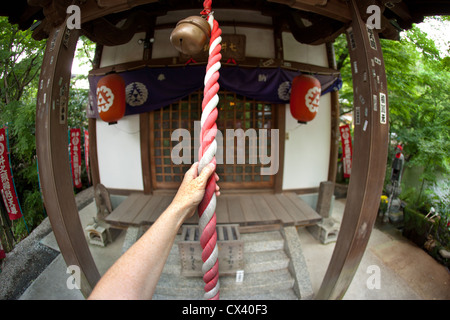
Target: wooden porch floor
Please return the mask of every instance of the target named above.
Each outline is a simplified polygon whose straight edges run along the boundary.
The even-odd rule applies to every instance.
[[[242,227],[263,225],[304,226],[314,224],[321,221],[321,217],[305,202],[292,192],[285,192],[280,194],[266,193],[232,194],[223,194],[217,198],[216,215],[218,224],[238,224]],[[141,193],[131,193],[104,221],[118,227],[139,226],[151,225],[167,207],[173,199],[174,195],[163,194],[145,195]],[[188,224],[198,224],[198,213],[184,223]]]

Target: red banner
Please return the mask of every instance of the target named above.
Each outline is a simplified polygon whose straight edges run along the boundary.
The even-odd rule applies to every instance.
[[[0,245],[0,260],[4,259],[6,256],[5,252],[4,251],[1,242]]]
[[[5,128],[1,128],[0,133],[0,192],[4,203],[8,213],[10,219],[14,220],[18,219],[22,217],[20,206],[13,182],[12,172],[11,172],[8,149],[6,132]]]
[[[73,128],[75,129],[70,129],[70,153],[71,165],[72,171],[73,183],[76,188],[82,188],[81,177],[81,139],[80,141],[81,135],[81,129],[77,128]]]
[[[91,181],[89,167],[89,131],[85,129],[84,130],[84,135],[85,159],[86,172],[88,177],[88,181],[90,185],[91,183]]]
[[[340,126],[340,131],[341,139],[343,154],[342,158],[343,160],[344,178],[349,178],[351,174],[352,160],[352,143],[350,130],[350,126],[348,125],[343,125],[345,126]]]

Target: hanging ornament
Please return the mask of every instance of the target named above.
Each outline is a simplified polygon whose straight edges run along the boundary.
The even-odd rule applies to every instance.
[[[97,104],[99,116],[102,120],[111,124],[117,123],[125,114],[126,104],[125,83],[122,77],[116,73],[111,73],[100,79],[97,85]]]
[[[292,83],[290,101],[290,108],[292,116],[297,119],[299,123],[306,123],[313,120],[317,114],[319,106],[319,102],[321,93],[321,85],[319,81],[315,77],[308,75],[301,75],[294,78]]]
[[[211,33],[211,28],[208,22],[203,18],[199,16],[191,16],[178,22],[175,29],[171,32],[170,40],[174,47],[179,51],[187,55],[191,56],[197,54],[203,50],[205,45],[206,45]]]

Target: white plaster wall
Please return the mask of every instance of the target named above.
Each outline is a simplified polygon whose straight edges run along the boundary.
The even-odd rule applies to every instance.
[[[139,39],[145,39],[145,32],[141,32],[135,34],[131,40],[127,43],[122,45],[116,46],[103,46],[102,57],[100,67],[105,67],[122,63],[142,60],[143,56],[144,49],[144,45],[139,43]]]
[[[261,29],[242,27],[221,27],[223,34],[242,34],[246,36],[246,57],[275,58],[275,53],[273,31],[268,29]],[[178,57],[179,53],[172,45],[170,41],[170,35],[173,29],[158,29],[160,30],[155,30],[153,48],[152,46],[152,59]]]
[[[111,125],[101,120],[97,120],[97,145],[100,179],[103,185],[108,188],[135,190],[143,190],[143,184],[140,145],[140,128],[139,115],[133,115],[122,118],[117,124]]]
[[[297,122],[292,116],[287,104],[286,111],[286,128],[289,139],[285,141],[285,146],[283,190],[318,187],[321,181],[327,180],[328,172],[330,145],[330,138],[331,104],[329,94],[321,97],[319,111],[315,119],[306,125],[299,126]],[[97,120],[97,140],[100,176],[101,182],[108,188],[139,190],[143,190],[139,132],[139,116],[128,116],[120,120],[117,125],[109,125],[101,120]],[[240,27],[222,27],[224,33],[246,34],[246,53],[248,57],[275,58],[275,50],[272,30]],[[314,46],[298,43],[289,31],[282,34],[284,47],[284,60],[293,61],[328,67],[325,45]],[[104,47],[100,67],[121,63],[141,60],[143,56],[143,45],[137,42],[144,37],[144,33],[137,33],[128,44],[114,47]],[[157,29],[155,33],[152,54],[152,58],[158,58],[177,57],[179,53],[174,49],[169,40],[172,29]],[[158,23],[168,23],[189,16],[184,14],[177,13],[158,18]],[[271,23],[261,19],[268,19],[251,11],[252,22]],[[246,21],[244,14],[237,15],[231,10],[225,14],[236,17],[236,21]]]
[[[246,36],[246,57],[271,58],[275,58],[275,50],[274,43],[273,30],[267,29],[262,29],[243,27],[221,27],[224,34],[242,34]]]
[[[251,23],[256,23],[270,25],[272,24],[272,19],[270,16],[262,15],[261,11],[255,10],[247,10],[225,9],[221,9],[214,12],[214,17],[219,23],[219,25],[221,21],[231,21]],[[171,24],[175,27],[177,22],[190,16],[199,16],[201,9],[198,9],[170,11],[165,15],[157,17],[156,25]]]
[[[166,58],[173,57],[178,57],[179,53],[170,42],[170,35],[173,29],[159,29],[154,31],[154,42],[152,48],[152,59]]]
[[[194,9],[192,10],[170,11],[165,15],[157,18],[156,25],[172,25],[173,27],[166,29],[159,29],[155,30],[153,47],[152,48],[152,59],[178,57],[180,53],[170,44],[170,35],[177,23],[179,21],[193,15],[199,16],[200,10]],[[237,33],[246,35],[246,55],[249,57],[274,58],[275,54],[273,31],[269,29],[260,29],[241,27],[229,27],[221,26],[222,32],[229,34]],[[220,21],[235,21],[237,25],[240,22],[264,24],[270,26],[272,23],[272,18],[267,16],[262,15],[260,11],[252,10],[221,9],[215,13],[215,19],[220,23]]]
[[[306,124],[298,124],[297,120],[292,117],[289,105],[286,105],[286,133],[289,137],[285,142],[284,174],[283,175],[283,190],[309,188],[319,187],[320,182],[328,180],[328,176],[331,136],[331,105],[330,94],[326,94],[320,98],[319,110],[314,120]]]
[[[293,36],[290,32],[282,32],[282,38],[284,49],[284,59],[288,61],[293,61],[302,63],[306,63],[319,66],[328,67],[327,53],[325,44],[315,46],[311,45],[304,44],[297,42]]]

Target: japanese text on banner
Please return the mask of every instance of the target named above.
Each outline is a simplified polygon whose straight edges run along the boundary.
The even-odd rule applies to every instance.
[[[348,125],[343,125],[345,126],[340,126],[340,131],[343,154],[342,156],[343,162],[344,174],[344,178],[349,178],[351,174],[352,160],[352,144],[350,130],[350,126]]]
[[[89,168],[89,131],[85,129],[84,130],[84,138],[85,156],[85,163],[88,180],[89,184],[91,184],[91,180]]]
[[[6,132],[5,128],[1,128],[0,131],[0,192],[9,216],[11,220],[16,220],[22,217],[22,215],[17,195],[15,189],[11,170],[7,145],[7,139]]]
[[[81,177],[81,139],[80,141],[81,135],[81,129],[74,128],[70,130],[70,155],[72,171],[73,183],[76,188],[82,188]]]

